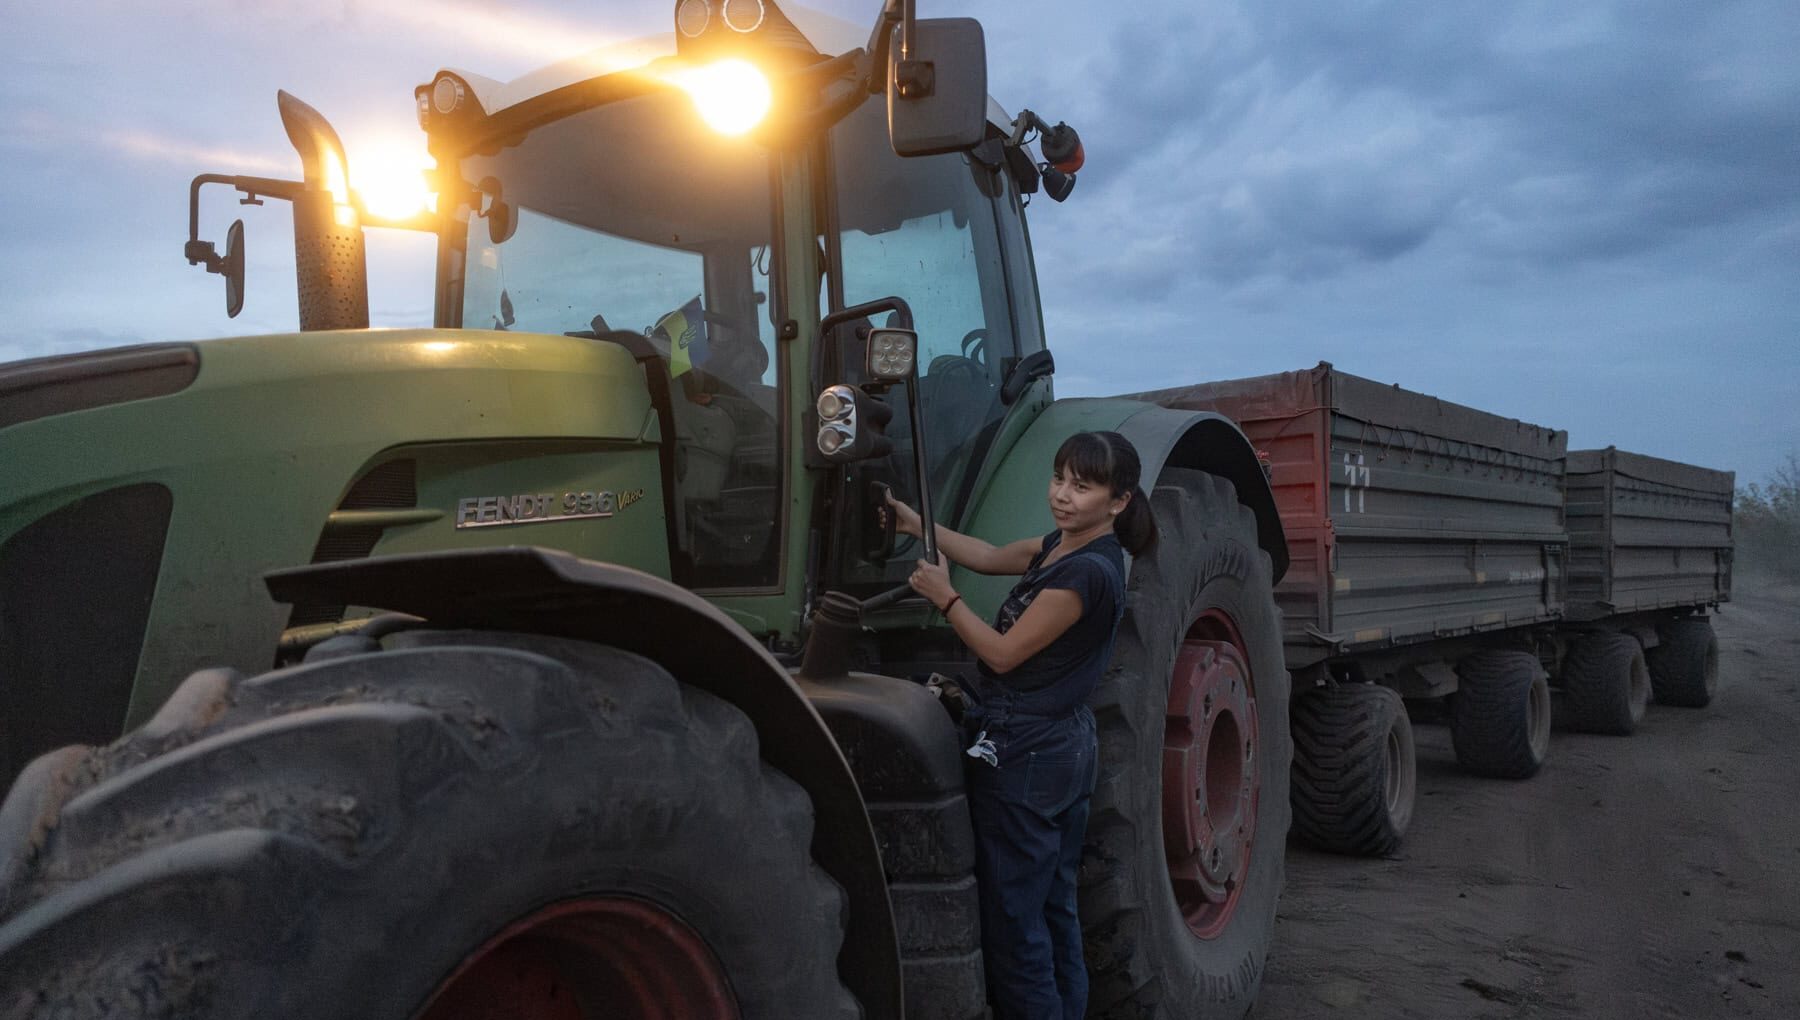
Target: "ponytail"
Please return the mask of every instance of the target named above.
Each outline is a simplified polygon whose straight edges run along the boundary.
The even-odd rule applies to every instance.
[[[1054,465],[1058,471],[1067,471],[1092,483],[1106,485],[1115,498],[1129,494],[1127,505],[1113,520],[1113,529],[1122,546],[1133,556],[1139,556],[1153,549],[1157,540],[1157,528],[1148,498],[1140,484],[1141,462],[1136,450],[1127,439],[1116,431],[1076,433],[1065,440],[1055,455]]]
[[[1131,491],[1130,499],[1125,508],[1114,519],[1113,528],[1122,546],[1134,557],[1141,556],[1154,548],[1158,539],[1158,531],[1148,498],[1141,486],[1134,486]]]

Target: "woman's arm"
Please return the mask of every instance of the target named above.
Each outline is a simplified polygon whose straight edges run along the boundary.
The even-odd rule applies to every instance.
[[[1043,545],[1040,538],[1023,539],[997,547],[983,540],[957,532],[941,524],[935,524],[935,533],[939,549],[954,562],[982,574],[997,575],[1015,575],[1024,573]],[[922,522],[918,513],[895,499],[890,493],[887,498],[887,510],[895,515],[896,531],[915,537],[922,536]]]
[[[957,634],[976,656],[998,674],[1010,672],[1064,633],[1080,619],[1082,607],[1081,597],[1073,590],[1051,588],[1041,591],[1009,630],[1003,635],[983,620],[951,587],[945,566],[920,560],[910,580],[911,585],[941,610]]]

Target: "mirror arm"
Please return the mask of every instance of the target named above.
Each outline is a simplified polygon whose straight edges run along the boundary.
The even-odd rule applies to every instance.
[[[887,0],[864,49],[873,57],[868,74],[867,87],[871,94],[882,92],[886,87],[885,75],[889,62],[893,26],[898,23],[902,29],[900,60],[911,61],[916,34],[916,0]]]
[[[1032,129],[1036,129],[1040,135],[1047,135],[1053,128],[1034,112],[1028,109],[1022,109],[1015,119],[1012,132],[1006,142],[1007,146],[1018,147],[1022,145],[1025,134]]]
[[[939,561],[933,512],[931,504],[924,438],[924,428],[918,394],[918,368],[916,360],[910,377],[904,382],[912,424],[913,456],[920,505],[922,546],[925,560],[934,563]],[[897,296],[889,296],[841,309],[826,316],[820,322],[820,335],[827,338],[835,328],[882,311],[895,312],[898,327],[909,330],[915,327],[912,313],[907,301]]]
[[[822,319],[820,325],[820,334],[827,335],[837,327],[881,311],[892,311],[898,315],[899,321],[895,324],[900,328],[910,330],[914,328],[912,313],[908,304],[899,296],[888,296],[832,312]]]
[[[203,265],[208,273],[224,273],[224,261],[211,242],[201,241],[198,237],[199,197],[201,188],[207,184],[227,184],[244,193],[241,204],[260,204],[263,196],[292,202],[304,189],[304,183],[258,177],[211,174],[203,174],[195,177],[190,186],[189,237],[184,249],[184,256],[191,265]]]

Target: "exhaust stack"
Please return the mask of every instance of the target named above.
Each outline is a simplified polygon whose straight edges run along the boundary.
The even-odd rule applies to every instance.
[[[368,328],[369,322],[366,258],[362,225],[349,191],[346,153],[336,132],[319,112],[285,91],[279,92],[278,104],[283,125],[302,162],[304,186],[293,198],[294,233],[299,321],[301,331]]]

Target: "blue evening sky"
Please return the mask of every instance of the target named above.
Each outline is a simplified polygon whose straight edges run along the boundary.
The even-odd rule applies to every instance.
[[[1069,204],[1034,203],[1031,222],[1061,395],[1103,394],[1306,367],[1316,362],[1571,432],[1572,447],[1612,445],[1738,471],[1741,482],[1764,479],[1800,442],[1800,5],[1788,0],[1521,2],[1259,0],[1149,4],[920,2],[924,16],[975,15],[987,26],[991,91],[1012,111],[1024,105],[1081,129],[1089,163]],[[9,66],[0,79],[0,361],[126,343],[294,329],[291,233],[285,208],[240,209],[209,195],[203,237],[242,214],[249,236],[249,301],[239,320],[224,318],[220,282],[183,261],[188,180],[201,171],[297,176],[273,97],[283,87],[320,109],[344,136],[352,162],[424,157],[410,90],[446,65],[504,80],[607,41],[668,30],[672,5],[664,0],[398,0],[95,2],[74,5],[28,0],[8,7]],[[430,324],[431,246],[424,237],[371,232],[371,304],[375,325]],[[877,0],[820,0],[812,6],[862,25],[873,23]]]

